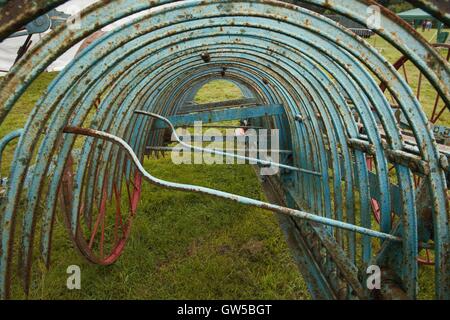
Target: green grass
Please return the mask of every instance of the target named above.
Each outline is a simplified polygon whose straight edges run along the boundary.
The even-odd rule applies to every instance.
[[[46,90],[50,82],[58,75],[55,71],[50,73],[44,72],[35,80],[19,100],[0,127],[0,137],[3,137],[7,134],[13,131],[24,127],[28,116],[38,100]],[[0,168],[0,172],[5,176],[9,171],[10,164],[13,159],[14,150],[17,144],[17,140],[10,143],[4,150],[2,162],[2,168]]]
[[[29,298],[36,299],[230,299],[305,299],[309,297],[303,279],[299,276],[273,215],[258,209],[249,208],[226,201],[221,201],[196,194],[168,191],[144,183],[143,197],[131,237],[124,254],[115,265],[108,267],[90,266],[72,249],[61,221],[58,221],[55,235],[52,267],[48,273],[38,269],[33,278],[33,289]],[[261,199],[263,198],[252,168],[247,166],[225,166],[213,167],[204,165],[175,166],[167,159],[146,161],[146,168],[162,178],[181,182],[198,184]],[[70,291],[66,289],[67,267],[72,264],[82,266],[82,290]],[[16,288],[16,294],[20,296],[20,288]]]
[[[131,236],[124,254],[114,266],[104,267],[91,265],[78,255],[68,237],[60,216],[57,217],[54,238],[51,270],[47,271],[37,259],[34,265],[32,286],[29,298],[34,299],[310,299],[305,282],[299,274],[274,216],[265,211],[199,195],[168,191],[144,183],[142,198]],[[168,158],[145,160],[145,167],[158,177],[173,181],[202,185],[258,199],[265,199],[252,168],[244,165],[226,166],[187,165],[175,166]],[[30,111],[56,73],[43,73],[26,92],[0,128],[0,137],[15,129],[23,127]],[[239,98],[241,93],[236,87],[225,81],[214,81],[200,91],[196,101],[200,103]],[[80,265],[82,272],[82,290],[69,291],[66,287],[66,270],[69,265]],[[433,298],[432,273],[429,268],[421,268],[421,298]],[[399,58],[400,54],[386,44],[382,39],[377,37],[369,40],[393,63]],[[5,150],[3,170],[4,176],[9,166],[15,143]],[[14,297],[25,298],[19,286],[14,285]],[[425,108],[428,112],[429,106],[425,103]]]
[[[425,77],[423,77],[420,86],[420,95],[418,95],[419,81],[419,71],[414,64],[409,61],[405,63],[404,68],[400,68],[399,71],[400,75],[406,80],[419,100],[428,118],[431,119],[432,111],[435,103],[436,95],[436,91]],[[386,41],[380,37],[376,36],[369,39],[368,42],[380,51],[383,56],[392,64],[402,57],[402,53],[395,49]],[[447,109],[436,123],[445,126],[450,126],[450,113]],[[425,31],[417,30],[427,40],[436,40],[435,33],[436,35],[436,30]],[[440,50],[442,57],[446,58],[448,50]],[[441,99],[438,104],[438,110],[441,110],[444,105]]]
[[[53,243],[52,264],[48,272],[37,259],[34,265],[30,298],[35,299],[310,299],[306,285],[294,263],[276,219],[271,213],[200,195],[169,191],[144,183],[142,198],[131,236],[124,254],[117,263],[109,267],[94,266],[84,261],[73,248],[59,215],[57,219]],[[264,198],[253,169],[245,165],[191,165],[175,166],[168,158],[145,160],[145,167],[158,177],[174,181],[196,184],[215,188],[258,199]],[[24,124],[26,115],[55,74],[44,74],[29,88],[17,109],[10,116],[15,122],[8,122],[9,128],[2,128],[2,135]],[[240,97],[240,92],[235,86],[223,81],[214,81],[200,91],[197,101],[202,102],[236,98]],[[82,272],[82,290],[69,291],[66,287],[66,268],[71,265],[80,265]],[[24,298],[21,288],[15,284],[13,297]],[[12,159],[12,149],[7,149],[5,159]]]

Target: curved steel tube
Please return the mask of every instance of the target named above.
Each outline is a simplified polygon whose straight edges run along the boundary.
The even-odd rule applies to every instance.
[[[401,242],[401,238],[388,234],[360,227],[343,222],[325,218],[320,216],[305,212],[264,202],[257,200],[217,190],[199,186],[176,183],[163,180],[157,178],[148,173],[142,165],[131,147],[122,139],[108,133],[91,129],[72,127],[66,127],[64,130],[65,133],[78,134],[98,138],[112,142],[118,145],[125,150],[130,157],[134,164],[145,179],[155,185],[174,190],[203,193],[208,195],[230,200],[246,205],[253,206],[260,208],[306,220],[347,230],[383,239]]]

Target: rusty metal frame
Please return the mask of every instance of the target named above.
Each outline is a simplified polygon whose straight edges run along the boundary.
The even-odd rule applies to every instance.
[[[11,271],[12,248],[18,201],[24,194],[23,183],[31,162],[35,162],[33,178],[26,194],[27,202],[24,214],[20,263],[26,290],[30,275],[37,204],[45,201],[46,208],[42,223],[41,249],[45,262],[49,261],[52,222],[56,208],[57,193],[75,138],[63,135],[64,126],[81,126],[98,98],[102,99],[89,126],[124,138],[141,160],[148,145],[158,145],[162,138],[161,133],[151,131],[154,122],[132,115],[137,107],[166,116],[177,114],[202,84],[221,77],[239,84],[247,96],[267,104],[283,103],[286,115],[261,120],[261,126],[282,129],[284,149],[294,150],[291,165],[323,173],[321,178],[285,172],[280,177],[290,206],[299,200],[302,209],[328,218],[355,224],[355,192],[359,195],[362,228],[371,229],[369,202],[372,186],[365,162],[365,151],[349,149],[349,140],[361,138],[354,112],[362,119],[370,147],[377,159],[376,175],[378,196],[382,209],[381,232],[390,234],[392,202],[388,165],[393,156],[405,152],[398,124],[386,99],[368,69],[387,86],[399,103],[414,131],[419,154],[414,156],[429,169],[429,187],[434,215],[434,238],[436,257],[436,297],[449,298],[449,267],[447,262],[449,237],[445,178],[440,163],[440,155],[420,105],[405,82],[378,52],[368,46],[365,42],[328,19],[296,6],[272,1],[228,1],[156,1],[151,4],[122,0],[95,3],[81,14],[82,29],[73,31],[61,26],[30,51],[0,83],[0,118],[2,123],[14,104],[34,78],[59,55],[76,42],[105,25],[154,5],[156,10],[103,36],[91,45],[56,78],[31,115],[17,149],[9,180],[16,182],[9,188],[2,224],[2,254],[0,262],[0,296],[7,298]],[[77,174],[70,225],[73,235],[78,231],[79,209],[84,194],[112,193],[122,171],[132,178],[137,170],[119,149],[103,142],[87,139],[77,159],[80,168]],[[416,296],[418,242],[430,239],[419,239],[412,176],[414,168],[403,161],[395,165],[402,203],[403,243],[390,251],[396,253],[396,263],[385,262],[400,279],[408,297]],[[433,49],[389,12],[382,10],[384,29],[377,32],[412,59],[445,100],[449,103],[449,66]],[[317,1],[306,2],[329,8],[363,23],[372,1]],[[354,237],[325,226],[314,234],[333,234],[339,247],[348,239],[348,262],[355,264],[358,249]],[[365,265],[375,259],[387,261],[373,252],[369,237],[363,237],[361,253]],[[350,290],[339,285],[345,294],[337,296],[332,279],[320,286],[320,297],[348,297]],[[381,121],[389,146],[383,145],[377,121]],[[58,158],[55,168],[49,173],[48,167],[55,154]],[[353,277],[340,264],[346,282]],[[47,134],[40,145],[36,145],[37,137],[43,132]],[[328,255],[336,257],[337,251],[328,246]],[[41,191],[47,183],[51,191],[44,196]],[[207,51],[211,59],[208,63],[200,56]],[[93,198],[87,197],[86,208],[92,207]],[[39,156],[34,161],[31,156],[36,149]],[[306,251],[311,244],[304,242],[301,247]],[[329,177],[328,168],[333,168],[333,176]],[[306,226],[304,232],[311,232],[311,226]],[[92,161],[95,165],[82,167]],[[172,2],[171,6],[157,6]]]

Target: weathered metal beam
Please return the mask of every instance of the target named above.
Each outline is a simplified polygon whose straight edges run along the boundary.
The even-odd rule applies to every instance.
[[[230,152],[237,152],[256,153],[260,152],[266,154],[275,153],[279,153],[292,154],[292,151],[286,150],[276,150],[254,149],[222,149],[218,148],[217,151]],[[182,148],[169,147],[149,146],[145,150],[152,151],[159,151],[170,152],[175,151],[200,152],[213,153],[212,151],[198,150],[190,150],[192,149],[186,147]],[[204,140],[202,141],[206,141],[208,140]]]
[[[68,0],[10,0],[8,1],[3,1],[0,5],[0,42],[19,29],[35,19]]]
[[[178,114],[182,114],[194,112],[200,112],[209,110],[225,108],[240,107],[252,105],[257,105],[257,100],[253,98],[248,98],[244,99],[240,99],[230,100],[218,102],[201,104],[188,104],[182,107]]]
[[[282,105],[260,105],[262,106],[235,108],[229,108],[221,110],[215,110],[193,113],[182,115],[177,115],[168,117],[169,121],[176,127],[191,125],[197,122],[208,123],[212,123],[233,120],[256,118],[267,116],[280,116],[284,114],[284,110]],[[153,129],[159,129],[168,128],[167,124],[161,121],[156,121],[154,124]]]
[[[421,159],[421,157],[403,150],[392,150],[386,147],[386,155],[390,162],[400,164],[404,166],[409,167],[412,171],[417,172],[426,176],[430,174],[430,169],[429,164]],[[349,139],[349,147],[356,148],[370,155],[375,155],[374,146],[367,141],[359,139]]]

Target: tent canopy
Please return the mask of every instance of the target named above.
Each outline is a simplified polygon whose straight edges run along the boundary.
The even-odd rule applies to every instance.
[[[437,32],[437,39],[438,43],[445,43],[448,36],[448,33],[444,32],[442,32],[444,27],[445,27],[443,23],[439,20],[434,17],[421,9],[417,8],[418,9],[413,9],[402,12],[397,15],[404,20],[409,22],[413,22],[415,27],[417,27],[418,23],[418,22],[426,20],[434,22],[436,22],[438,31]]]
[[[434,20],[439,21],[431,15],[421,9],[417,8],[416,8],[399,13],[398,16],[405,20],[409,21],[416,20]]]

